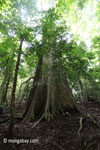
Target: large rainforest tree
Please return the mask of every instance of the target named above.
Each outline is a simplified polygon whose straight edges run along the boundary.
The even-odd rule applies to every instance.
[[[28,121],[32,119],[35,119],[40,118],[40,119],[44,118],[48,120],[58,115],[59,114],[76,113],[80,113],[76,105],[75,104],[73,96],[69,87],[69,85],[66,76],[62,60],[62,55],[65,33],[67,37],[68,32],[65,30],[63,26],[64,22],[59,23],[61,18],[57,13],[55,8],[53,8],[54,3],[55,2],[51,1],[50,9],[47,11],[45,15],[42,19],[42,26],[41,30],[42,34],[42,39],[40,47],[38,49],[39,53],[38,54],[38,64],[37,66],[33,84],[33,87],[30,92],[27,102],[26,111],[25,109],[24,117],[23,121]],[[67,43],[68,45],[68,41],[66,41]],[[68,50],[66,47],[66,51]]]
[[[91,6],[95,5],[95,1],[94,1],[90,3],[90,1],[78,1],[74,0],[70,1],[68,0],[63,2],[62,0],[57,1],[51,0],[52,1],[48,1],[49,5],[46,9],[47,10],[41,21],[41,31],[42,39],[38,44],[37,53],[38,59],[38,63],[35,74],[33,85],[28,96],[26,107],[23,117],[24,117],[23,121],[28,121],[32,119],[35,119],[40,118],[40,121],[43,117],[44,118],[48,120],[54,117],[59,114],[77,113],[80,114],[80,112],[75,103],[75,100],[70,89],[67,76],[68,76],[67,71],[64,67],[63,59],[63,52],[67,53],[68,52],[70,53],[73,48],[74,57],[70,56],[72,55],[70,54],[66,56],[69,64],[72,62],[74,65],[76,59],[81,63],[77,66],[83,65],[81,69],[82,70],[77,73],[79,83],[80,85],[82,98],[83,96],[83,90],[82,83],[80,79],[81,73],[85,76],[87,75],[87,70],[86,65],[87,67],[89,63],[90,62],[83,58],[86,57],[86,52],[84,57],[84,52],[82,48],[81,50],[82,58],[78,58],[80,59],[79,61],[75,52],[77,48],[78,50],[78,46],[75,48],[76,43],[75,42],[71,40],[71,37],[67,31],[67,26],[69,23],[72,27],[73,22],[77,24],[78,20],[83,19],[83,16],[81,16],[81,13],[84,12],[84,6],[86,9],[86,3]],[[88,60],[93,58],[93,54],[89,54],[88,52],[87,57]],[[40,10],[45,7],[44,6],[42,2]],[[83,44],[84,49],[87,47]],[[78,68],[74,66],[73,68]],[[75,39],[76,38],[78,40],[76,35]],[[85,40],[87,40],[86,38],[85,36]],[[71,73],[73,74],[73,70]],[[93,16],[88,16],[91,17]],[[65,51],[62,50],[64,49]],[[74,58],[74,63],[73,59]],[[79,69],[80,71],[80,66]]]
[[[38,4],[35,0],[24,0],[14,1],[10,0],[4,1],[2,0],[0,4],[0,20],[1,18],[0,27],[0,102],[4,104],[6,100],[7,94],[11,96],[10,100],[12,109],[11,121],[15,113],[16,94],[19,100],[20,92],[19,94],[15,93],[17,92],[21,82],[27,83],[26,88],[22,88],[22,95],[21,99],[25,100],[26,105],[23,116],[23,121],[29,121],[32,119],[40,120],[44,118],[48,120],[59,115],[69,115],[80,114],[80,110],[77,107],[75,103],[75,99],[70,88],[71,87],[77,91],[81,95],[81,99],[84,100],[84,89],[86,83],[87,88],[97,84],[95,79],[99,80],[99,67],[97,64],[93,65],[93,63],[100,60],[95,60],[97,55],[99,55],[98,49],[95,53],[94,51],[94,47],[97,46],[91,47],[92,43],[91,38],[98,34],[99,36],[99,29],[98,25],[99,15],[96,11],[99,12],[99,1],[95,0],[91,1],[91,0],[86,1],[80,0],[81,1],[73,0],[45,0],[38,0]],[[29,82],[25,82],[25,78],[32,83],[28,85]],[[95,43],[99,41],[97,37]],[[12,124],[11,127],[12,130]]]

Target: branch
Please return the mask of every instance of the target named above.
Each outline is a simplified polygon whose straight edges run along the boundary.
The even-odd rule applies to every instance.
[[[32,79],[34,79],[34,77],[31,77],[22,83],[21,82],[21,86]]]

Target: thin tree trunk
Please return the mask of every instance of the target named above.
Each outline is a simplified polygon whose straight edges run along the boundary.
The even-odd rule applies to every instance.
[[[3,81],[0,87],[0,103],[3,104],[5,103],[5,98],[7,86],[9,78],[9,70],[8,72],[9,68],[6,68],[6,70]]]
[[[10,117],[9,130],[9,137],[11,138],[13,135],[14,119],[15,113],[15,95],[17,82],[18,72],[20,63],[22,48],[22,46],[24,39],[21,39],[20,45],[19,48],[19,53],[17,59],[15,71],[13,85],[11,99],[10,113],[11,116]]]
[[[6,97],[9,85],[11,77],[12,73],[11,75],[12,71],[12,62],[13,58],[12,49],[11,52],[9,59],[8,58],[7,63],[6,67],[7,65],[6,69],[3,82],[2,83],[0,87],[0,91],[1,95],[0,93],[1,97],[0,100],[1,98],[1,103],[4,104],[6,100]]]
[[[81,98],[82,102],[84,98],[83,90],[83,86],[81,81],[79,77],[79,81],[81,92]]]
[[[5,86],[2,93],[1,102],[3,105],[6,101],[7,93],[9,85],[10,79],[10,77],[9,77]]]

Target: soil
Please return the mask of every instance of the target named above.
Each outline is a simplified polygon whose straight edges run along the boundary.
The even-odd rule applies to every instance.
[[[17,115],[16,118],[16,123],[14,127],[14,135],[13,139],[11,139],[7,138],[8,129],[9,121],[9,108],[7,107],[4,108],[3,115],[0,115],[0,150],[100,150],[100,128],[97,126],[100,126],[100,102],[93,102],[95,103],[89,102],[83,103],[77,102],[77,104],[80,108],[83,113],[88,115],[89,114],[94,120],[89,119],[91,118],[83,118],[83,119],[80,117],[76,118],[68,116],[67,115],[63,117],[60,116],[49,122],[43,120],[34,128],[32,128],[33,124],[33,122],[31,122],[21,123],[21,118],[20,118],[23,111],[23,105],[18,107],[16,104]],[[82,123],[82,126],[79,125]],[[3,121],[6,120],[6,122]]]

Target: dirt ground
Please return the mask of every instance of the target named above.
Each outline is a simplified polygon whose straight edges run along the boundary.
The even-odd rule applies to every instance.
[[[14,135],[13,139],[8,139],[7,136],[9,120],[8,121],[4,123],[4,119],[5,120],[10,117],[9,116],[8,111],[9,113],[9,109],[7,108],[4,109],[4,114],[0,116],[0,150],[100,150],[100,129],[98,125],[100,126],[100,102],[91,103],[87,102],[88,103],[77,103],[83,113],[87,114],[91,114],[90,115],[94,120],[89,119],[91,118],[85,118],[83,119],[65,116],[66,117],[60,117],[54,120],[49,121],[51,122],[46,122],[45,120],[41,121],[35,128],[32,128],[33,124],[32,121],[30,124],[29,122],[25,123],[19,123],[20,119],[18,120],[17,118],[16,123],[16,124],[14,128]],[[17,107],[17,114],[20,115],[20,110],[22,111],[22,106],[18,109]],[[95,119],[96,123],[94,121]],[[81,124],[82,126],[79,125]]]

